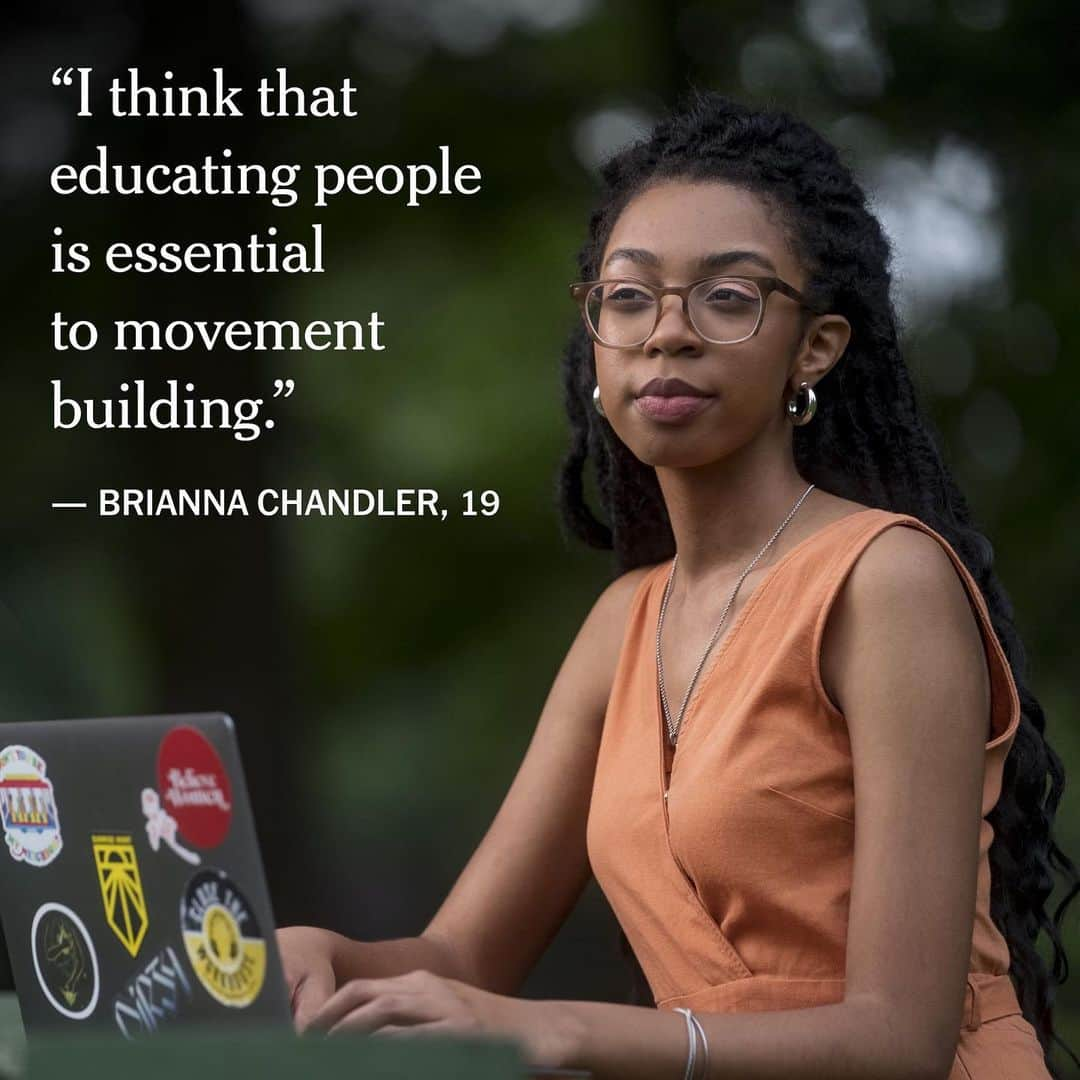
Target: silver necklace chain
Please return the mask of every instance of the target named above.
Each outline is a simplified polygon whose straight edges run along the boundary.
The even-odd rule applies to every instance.
[[[658,619],[656,637],[656,658],[659,689],[670,745],[675,746],[687,704],[694,686],[707,658],[721,631],[729,610],[744,579],[785,528],[815,485],[811,484],[797,501],[782,523],[754,558],[743,571],[735,585],[720,617],[718,625],[701,658],[686,690],[676,721],[672,723],[664,681],[661,651],[661,633],[666,609],[677,563],[678,553],[673,558],[672,565],[664,591]]]

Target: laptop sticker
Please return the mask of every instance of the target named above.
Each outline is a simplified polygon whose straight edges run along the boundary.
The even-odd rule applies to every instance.
[[[232,816],[232,795],[230,781],[220,757],[210,741],[197,729],[187,726],[178,726],[167,733],[160,744],[157,762],[157,777],[160,802],[166,813],[174,818],[180,837],[197,848],[208,849],[218,847],[227,836]]]
[[[193,989],[176,952],[170,945],[152,958],[147,965],[132,978],[114,1000],[114,1019],[121,1033],[129,1040],[152,1034],[179,1015],[192,997]]]
[[[260,994],[266,975],[266,944],[252,910],[246,899],[222,871],[207,868],[197,873],[187,883],[180,905],[181,930],[188,958],[199,982],[214,999],[227,1007],[241,1008],[251,1005]]]
[[[31,949],[35,973],[43,994],[57,1012],[71,1020],[84,1020],[92,1014],[98,1003],[100,980],[97,956],[86,926],[74,911],[60,903],[48,902],[37,909],[31,927]]]
[[[180,844],[177,838],[178,825],[176,819],[162,807],[158,792],[152,788],[145,788],[141,795],[142,812],[146,818],[146,828],[149,844],[154,852],[159,851],[162,843],[169,847],[175,854],[191,865],[200,865],[201,859],[199,855]]]
[[[107,923],[132,957],[138,954],[149,925],[148,913],[135,848],[131,834],[94,834],[91,838],[100,889]]]
[[[48,866],[58,855],[63,847],[57,807],[52,784],[46,777],[46,762],[32,749],[19,745],[9,745],[0,751],[0,817],[8,850],[13,859],[37,867]]]

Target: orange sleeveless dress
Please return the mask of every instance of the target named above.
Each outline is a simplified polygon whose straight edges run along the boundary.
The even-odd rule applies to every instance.
[[[969,593],[984,638],[991,682],[991,737],[986,744],[977,896],[963,1019],[950,1080],[1050,1080],[1037,1035],[1022,1014],[1010,977],[1008,944],[991,919],[989,849],[994,831],[985,818],[1000,796],[1004,763],[1020,722],[1018,692],[979,588],[958,555],[941,535],[914,516],[870,508],[833,521],[789,550],[761,580],[708,658],[687,706],[675,755],[667,744],[657,682],[654,636],[670,559],[646,573],[634,594],[604,723],[587,824],[587,846],[592,869],[637,957],[659,1008],[687,1007],[725,1013],[811,1007],[844,1000],[846,939],[856,812],[851,749],[843,716],[824,693],[818,662],[826,615],[861,552],[881,531],[900,524],[933,535],[949,554]],[[669,770],[671,779],[667,803],[662,795]]]

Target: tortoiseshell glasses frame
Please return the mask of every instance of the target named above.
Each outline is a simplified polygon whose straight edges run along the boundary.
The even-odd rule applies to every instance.
[[[780,292],[817,315],[826,313],[810,304],[799,291],[776,276],[733,274],[714,274],[682,286],[656,286],[632,277],[607,278],[573,283],[568,288],[579,308],[586,327],[592,339],[607,348],[637,348],[647,340],[655,330],[661,315],[661,298],[668,294],[679,295],[683,312],[696,333],[704,340],[714,344],[736,344],[757,334],[762,324],[768,298],[773,291]],[[752,329],[738,338],[717,339],[703,332],[695,319],[690,301],[691,295],[703,285],[720,281],[743,282],[752,286],[758,294],[758,313]],[[619,284],[632,284],[648,293],[655,302],[655,318],[648,332],[633,341],[615,343],[602,338],[589,315],[589,300],[595,288]]]

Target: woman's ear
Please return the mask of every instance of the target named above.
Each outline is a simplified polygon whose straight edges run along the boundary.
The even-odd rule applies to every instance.
[[[792,391],[804,380],[813,384],[822,379],[842,356],[851,338],[852,329],[847,319],[840,314],[828,314],[814,317],[809,323],[795,354],[789,376],[792,381]]]

